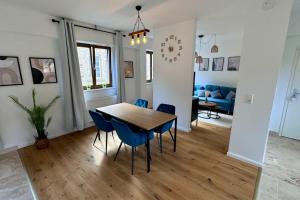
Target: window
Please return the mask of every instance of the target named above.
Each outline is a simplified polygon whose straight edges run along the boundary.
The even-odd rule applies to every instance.
[[[111,62],[111,48],[106,46],[101,46],[88,44],[78,43],[77,46],[79,60],[80,70],[83,88],[84,90],[89,89],[95,89],[107,87],[112,87]]]
[[[153,52],[151,51],[146,51],[146,80],[148,83],[152,82],[153,78]]]

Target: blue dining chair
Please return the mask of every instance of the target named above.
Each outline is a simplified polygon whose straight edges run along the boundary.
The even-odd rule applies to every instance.
[[[148,101],[143,99],[137,99],[135,103],[135,105],[140,107],[147,108],[148,108]]]
[[[107,148],[108,136],[108,132],[111,132],[112,134],[113,140],[114,138],[114,137],[113,133],[114,129],[110,121],[107,121],[103,116],[103,115],[97,112],[90,110],[89,111],[90,115],[92,118],[94,122],[97,129],[97,132],[93,145],[95,144],[97,137],[101,142],[100,133],[101,130],[106,132],[106,141],[105,150],[107,156]]]
[[[162,154],[162,134],[163,134],[168,131],[170,135],[173,142],[174,142],[174,138],[172,134],[170,129],[172,128],[173,122],[174,120],[170,122],[168,122],[164,124],[158,128],[153,131],[160,135],[159,141],[160,147],[160,151]],[[157,109],[157,111],[158,111],[170,114],[175,115],[175,107],[174,105],[164,104],[160,104]]]
[[[151,140],[154,138],[154,134],[153,131],[149,133],[143,131],[135,132],[125,123],[122,122],[115,119],[112,119],[112,124],[116,131],[119,138],[120,138],[121,142],[119,146],[118,150],[115,156],[114,161],[116,160],[119,153],[121,147],[123,143],[132,147],[132,174],[133,176],[134,166],[134,157],[135,151],[137,146],[144,145],[146,144],[147,140],[147,135],[145,134],[150,134],[149,137],[150,141]]]

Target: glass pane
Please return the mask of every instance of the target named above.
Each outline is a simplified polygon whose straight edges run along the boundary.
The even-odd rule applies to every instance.
[[[152,75],[151,80],[153,80],[153,62],[154,64],[153,59],[153,54],[151,54],[152,64],[151,68],[152,72]]]
[[[110,67],[109,50],[107,49],[95,48],[95,67],[96,83],[97,85],[104,84],[109,84],[110,82]]]
[[[92,76],[91,64],[90,49],[86,47],[77,47],[79,60],[80,69],[82,84],[84,86],[89,86],[93,85]]]
[[[151,67],[150,64],[151,66],[150,58],[151,60],[151,55],[148,53],[146,53],[146,80],[148,81],[152,80],[151,79],[150,75],[151,77],[150,69],[151,71]]]

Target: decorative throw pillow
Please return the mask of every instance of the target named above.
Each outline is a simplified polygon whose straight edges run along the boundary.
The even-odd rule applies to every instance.
[[[226,99],[229,100],[233,100],[235,97],[236,93],[232,91],[231,91],[227,94]]]
[[[205,90],[198,90],[198,96],[201,97],[205,97]]]
[[[210,94],[212,98],[222,98],[222,96],[220,92],[220,90],[216,90],[210,93]]]
[[[205,97],[209,97],[210,95],[210,91],[205,91]]]

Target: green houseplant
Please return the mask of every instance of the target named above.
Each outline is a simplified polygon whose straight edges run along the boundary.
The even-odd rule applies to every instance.
[[[49,117],[46,121],[45,119],[45,115],[46,113],[60,97],[58,96],[54,97],[47,106],[37,105],[36,104],[36,93],[34,88],[32,91],[33,108],[30,108],[20,103],[17,97],[13,96],[9,96],[10,99],[29,115],[29,120],[32,125],[36,130],[37,132],[37,136],[35,136],[36,140],[35,144],[38,149],[40,149],[47,148],[49,143],[47,136],[46,130],[49,125],[51,122],[52,117]]]

